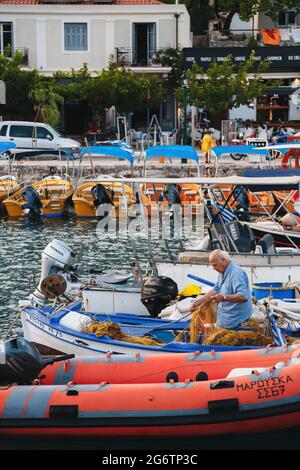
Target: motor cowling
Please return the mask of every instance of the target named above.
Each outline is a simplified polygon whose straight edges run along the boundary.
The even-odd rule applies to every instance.
[[[38,351],[30,342],[25,339],[20,337],[7,341],[1,345],[0,354],[0,386],[18,383],[20,385],[25,384],[29,384],[36,378],[37,378],[43,366],[43,361]]]
[[[72,270],[74,261],[76,256],[72,249],[66,244],[60,240],[54,238],[45,248],[42,253],[42,264],[41,275],[38,287],[30,297],[37,303],[42,305],[45,301],[45,297],[41,291],[41,286],[43,281],[46,277],[60,273],[65,270]]]
[[[35,346],[27,340],[22,337],[19,337],[0,344],[0,386],[7,386],[13,384],[24,385],[31,384],[34,380],[38,378],[42,369],[57,362],[64,361],[74,358],[74,354],[70,354],[53,357],[42,358],[39,352]]]
[[[178,287],[175,281],[168,277],[164,276],[152,276],[144,279],[142,286],[141,293],[141,301],[150,313],[151,317],[155,317],[173,300],[177,297],[178,293]]]

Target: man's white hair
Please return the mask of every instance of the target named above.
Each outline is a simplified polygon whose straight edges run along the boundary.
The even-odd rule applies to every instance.
[[[228,252],[218,249],[217,249],[213,251],[212,252],[210,256],[214,256],[218,258],[216,259],[229,261],[231,260],[230,254],[229,256]]]

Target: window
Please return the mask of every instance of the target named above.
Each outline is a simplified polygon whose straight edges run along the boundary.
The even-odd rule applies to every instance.
[[[287,12],[279,12],[278,15],[278,26],[282,26],[295,25],[296,21],[296,15],[295,11],[289,11]]]
[[[0,23],[0,53],[3,53],[8,46],[12,46],[12,23]]]
[[[37,137],[38,139],[42,139],[53,140],[53,135],[45,128],[41,127],[37,127]]]
[[[33,126],[11,125],[13,126],[10,127],[10,136],[12,137],[27,138],[31,138],[32,140],[33,134]]]
[[[64,28],[65,50],[75,51],[76,50],[87,50],[87,23],[64,23]]]
[[[7,125],[3,125],[0,130],[0,135],[2,136],[6,136],[7,128],[8,126]]]

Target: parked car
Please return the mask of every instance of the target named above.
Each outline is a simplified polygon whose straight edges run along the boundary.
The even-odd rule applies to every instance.
[[[70,138],[66,138],[48,124],[28,121],[2,121],[0,124],[0,142],[14,142],[17,149],[26,149],[47,151],[56,150],[54,151],[62,150],[71,151],[75,154],[80,154],[81,147],[80,143]]]

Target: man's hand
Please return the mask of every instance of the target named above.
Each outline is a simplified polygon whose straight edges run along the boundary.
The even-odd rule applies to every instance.
[[[191,304],[190,309],[192,311],[199,307],[204,303],[202,298],[201,298],[197,300]]]
[[[216,302],[218,304],[224,300],[224,295],[222,294],[218,294],[214,296],[210,299]]]

